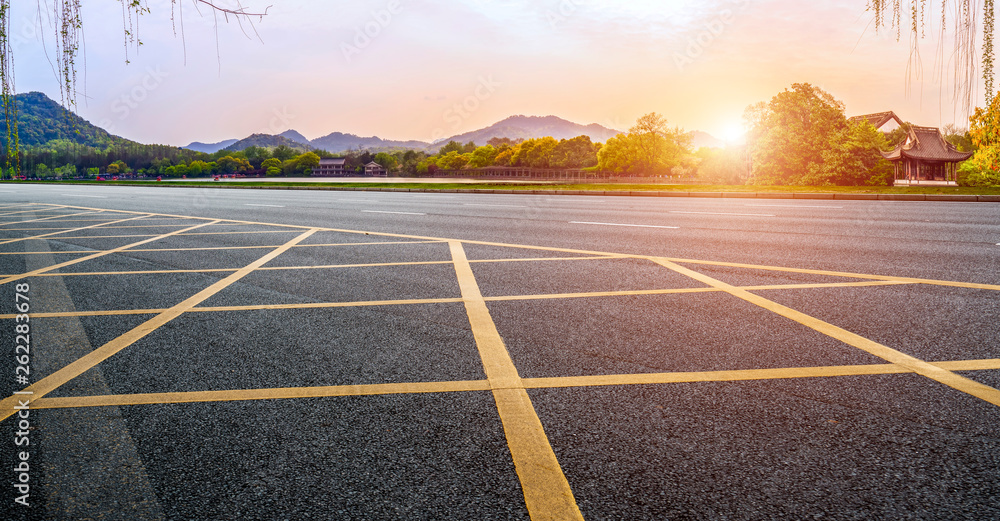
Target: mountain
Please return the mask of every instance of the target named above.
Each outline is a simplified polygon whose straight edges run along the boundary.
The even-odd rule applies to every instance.
[[[112,135],[65,108],[41,92],[29,92],[15,95],[14,101],[17,109],[18,132],[20,145],[28,147],[43,145],[53,140],[65,140],[78,144],[104,149],[108,144],[134,144],[134,142]]]
[[[299,144],[307,145],[311,145],[311,142],[300,133],[297,131],[291,129],[281,133],[277,136],[284,137]]]
[[[307,144],[299,143],[286,137],[264,134],[252,134],[252,135],[236,142],[225,148],[228,151],[241,151],[251,146],[255,146],[265,148],[274,148],[283,145],[300,152],[306,152],[314,149],[314,147]]]
[[[333,153],[338,153],[360,148],[374,150],[403,149],[414,149],[421,150],[431,145],[421,141],[400,141],[386,140],[376,137],[360,137],[356,135],[335,132],[313,140],[309,143],[315,147]]]
[[[574,138],[583,135],[587,135],[595,142],[604,142],[608,139],[617,135],[618,131],[596,124],[582,125],[571,122],[555,116],[532,116],[516,115],[488,127],[458,135],[435,142],[433,147],[437,148],[450,141],[465,143],[472,141],[479,145],[484,145],[491,139],[495,137],[507,137],[513,139],[521,138],[525,139],[546,137],[550,136],[558,140]]]
[[[209,144],[198,142],[194,142],[181,148],[208,153],[210,154],[219,151],[234,144],[239,140],[235,139],[229,139],[216,143]]]

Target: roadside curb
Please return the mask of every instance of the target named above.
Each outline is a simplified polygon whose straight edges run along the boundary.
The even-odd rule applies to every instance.
[[[680,191],[624,191],[550,190],[500,189],[448,189],[372,187],[310,186],[241,186],[237,184],[187,186],[169,183],[153,185],[157,187],[170,188],[242,189],[285,190],[395,192],[529,195],[611,196],[624,197],[681,197],[716,198],[827,200],[892,201],[965,202],[1000,202],[1000,195],[944,194],[907,194],[819,193],[702,192]],[[127,183],[108,186],[128,186],[151,187],[148,183]]]

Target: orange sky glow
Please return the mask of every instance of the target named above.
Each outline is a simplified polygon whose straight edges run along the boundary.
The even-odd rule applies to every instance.
[[[335,131],[390,139],[431,141],[489,125],[514,114],[555,115],[575,122],[627,129],[637,117],[654,110],[685,130],[704,130],[720,138],[736,139],[744,109],[800,81],[820,86],[845,103],[848,115],[893,110],[904,119],[923,125],[968,124],[960,104],[953,103],[950,35],[939,45],[937,16],[928,19],[927,38],[919,42],[920,59],[912,59],[908,34],[899,43],[888,28],[876,35],[865,0],[809,2],[787,0],[671,1],[542,0],[461,0],[457,1],[387,0],[339,2],[309,0],[241,1],[251,10],[273,4],[265,18],[250,29],[221,21],[217,49],[213,15],[183,0],[183,34],[170,20],[170,0],[149,0],[151,13],[142,18],[138,32],[144,44],[125,66],[121,5],[114,1],[84,2],[85,59],[79,60],[79,115],[117,134],[142,142],[179,145],[244,137],[254,132],[277,133],[292,128],[313,139]],[[58,84],[45,52],[53,53],[45,12],[40,29],[35,1],[13,6],[12,27],[18,92],[40,90],[58,100]],[[233,6],[236,0],[220,0],[218,5]],[[982,86],[973,99],[982,105]],[[921,74],[907,75],[914,66]]]

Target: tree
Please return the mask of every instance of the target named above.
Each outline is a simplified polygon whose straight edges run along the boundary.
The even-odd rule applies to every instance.
[[[303,175],[310,175],[312,171],[318,168],[320,163],[320,158],[315,152],[306,152],[298,157],[296,160],[297,164],[297,172]]]
[[[894,177],[894,170],[890,162],[883,157],[880,151],[886,148],[886,136],[875,128],[871,123],[865,120],[857,123],[851,123],[835,137],[829,148],[823,151],[824,169],[820,177],[814,180],[806,180],[807,185],[828,184],[846,186],[872,185],[887,186],[892,184]]]
[[[267,159],[262,162],[260,168],[266,172],[273,168],[278,168],[280,171],[282,160],[273,157]]]
[[[285,161],[290,160],[296,157],[296,152],[288,146],[284,145],[278,145],[271,153],[271,157],[275,158],[281,161]]]
[[[59,80],[62,105],[75,111],[77,92],[77,76],[76,61],[82,42],[81,0],[59,0],[50,11],[47,1],[44,6],[52,17],[55,39],[55,66]],[[7,165],[19,170],[21,164],[17,161],[20,151],[16,112],[13,100],[15,92],[13,76],[14,46],[12,40],[10,13],[10,0],[0,0],[0,99],[3,103],[3,121],[5,129],[6,157]],[[143,44],[137,33],[139,17],[151,11],[144,0],[120,0],[123,8],[123,30],[125,41],[125,60],[127,64],[130,45],[137,47]],[[216,6],[213,0],[191,0],[198,6],[206,6],[215,12],[223,14],[226,21],[232,16],[241,26],[245,22],[252,28],[254,18],[263,18],[267,12],[251,12],[237,1],[235,9]],[[171,20],[176,21],[177,17],[183,18],[182,2],[171,0]],[[43,13],[43,2],[38,0],[38,13]]]
[[[977,149],[974,155],[960,167],[959,178],[961,184],[977,186],[987,186],[1000,185],[1000,93],[993,98],[987,108],[976,108],[974,113],[970,120],[969,134],[974,145]]]
[[[982,76],[986,85],[986,101],[988,105],[993,98],[994,82],[994,50],[995,4],[994,0],[982,0],[981,4],[970,0],[942,0],[941,4],[942,24],[947,24],[948,4],[953,2],[957,19],[952,19],[950,23],[957,29],[953,52],[941,51],[942,55],[954,56],[956,83],[956,99],[962,99],[968,109],[974,105],[972,99],[976,83],[977,56],[976,35],[980,11],[983,17],[982,50],[981,64]],[[908,5],[902,0],[869,0],[867,9],[875,14],[874,23],[877,31],[885,28],[887,20],[898,41],[904,26],[904,12],[908,13],[907,29],[914,41],[925,36],[926,30],[927,0],[909,0]],[[977,5],[983,6],[981,12]]]
[[[751,178],[755,184],[783,185],[790,184],[803,184],[806,179],[815,180],[823,175],[823,152],[847,126],[844,105],[828,93],[805,82],[804,84],[792,84],[791,90],[787,89],[777,95],[763,108],[758,105],[756,109],[764,111],[755,115],[758,126],[749,131],[754,137]]]
[[[495,158],[497,154],[497,150],[491,145],[487,145],[482,147],[478,147],[473,153],[468,164],[469,168],[482,168],[492,166]]]
[[[620,134],[608,140],[598,153],[598,167],[602,170],[610,170],[635,176],[654,176],[671,174],[674,167],[681,165],[685,157],[690,155],[690,142],[680,128],[669,129],[665,118],[654,112],[640,117],[627,134]]]

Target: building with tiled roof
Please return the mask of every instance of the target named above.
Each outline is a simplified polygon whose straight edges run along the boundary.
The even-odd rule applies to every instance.
[[[898,146],[893,151],[882,154],[886,159],[894,163],[896,184],[913,184],[923,181],[931,181],[951,183],[957,183],[957,165],[973,156],[973,152],[961,152],[945,140],[938,128],[911,126],[906,141]]]
[[[903,121],[892,111],[856,116],[849,118],[850,122],[854,123],[862,121],[867,121],[873,125],[878,130],[885,132],[891,131],[904,125]],[[894,126],[888,124],[894,122]]]

